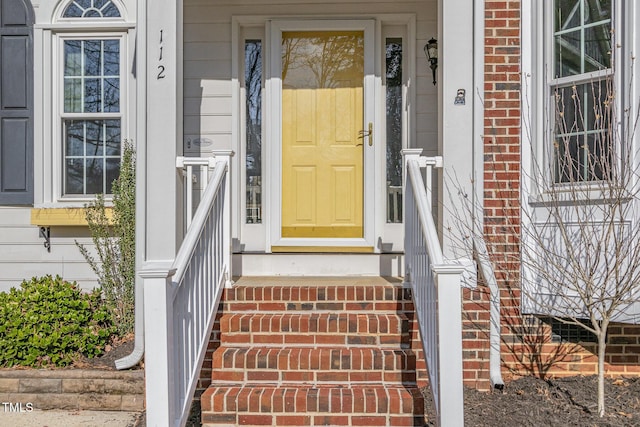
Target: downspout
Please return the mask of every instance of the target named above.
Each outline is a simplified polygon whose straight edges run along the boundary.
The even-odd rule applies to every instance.
[[[504,389],[504,383],[501,374],[501,354],[500,311],[501,307],[500,296],[500,290],[490,261],[489,256],[485,242],[481,236],[474,239],[476,261],[480,267],[480,272],[490,291],[490,379],[492,388],[499,390]]]
[[[140,267],[146,258],[146,250],[145,246],[146,236],[146,160],[147,156],[146,131],[147,122],[146,117],[146,109],[147,101],[146,92],[147,76],[146,51],[146,18],[147,0],[137,0],[135,48],[134,59],[134,71],[136,82],[136,120],[137,124],[135,145],[136,149],[136,209],[135,218],[136,224],[135,231],[136,249],[135,247],[136,266],[134,312],[134,348],[131,354],[115,361],[115,367],[119,370],[132,368],[139,363],[144,354],[144,294],[143,281],[137,273]]]
[[[136,274],[135,295],[134,315],[135,323],[134,332],[135,342],[133,351],[129,355],[115,361],[115,367],[119,370],[129,369],[138,364],[144,355],[144,313],[143,309],[144,293],[142,284]]]
[[[480,273],[489,287],[490,295],[490,380],[493,389],[503,390],[504,384],[501,373],[501,342],[500,319],[500,292],[483,236],[484,170],[484,144],[483,140],[484,128],[484,68],[485,0],[474,0],[474,88],[477,93],[473,95],[474,103],[474,132],[472,140],[473,152],[473,170],[474,186],[472,208],[472,223],[474,239],[474,256],[480,268]]]

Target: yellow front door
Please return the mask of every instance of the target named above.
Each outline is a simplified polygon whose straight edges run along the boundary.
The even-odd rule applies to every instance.
[[[284,31],[282,38],[282,237],[325,238],[363,238],[363,139],[360,134],[363,127],[364,35],[364,31]]]

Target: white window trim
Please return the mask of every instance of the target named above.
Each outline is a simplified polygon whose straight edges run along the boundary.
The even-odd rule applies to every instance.
[[[62,128],[63,94],[63,41],[67,39],[120,39],[120,113],[115,113],[121,117],[121,138],[123,142],[135,134],[135,120],[129,120],[135,112],[135,77],[133,73],[136,23],[128,19],[130,15],[122,1],[112,0],[120,9],[123,18],[60,18],[68,2],[62,2],[54,9],[49,22],[42,22],[42,15],[34,28],[34,64],[36,68],[34,75],[34,157],[35,165],[34,206],[38,208],[66,208],[83,207],[95,197],[90,195],[71,195],[63,196],[63,159],[64,161]]]
[[[80,119],[86,117],[121,118],[121,138],[123,142],[126,138],[124,130],[128,127],[127,119],[128,105],[126,96],[128,89],[126,74],[126,60],[127,56],[126,34],[121,32],[95,32],[91,33],[58,34],[54,35],[53,64],[54,68],[53,77],[54,81],[53,98],[53,115],[52,126],[53,154],[58,153],[58,160],[53,165],[53,190],[58,203],[88,202],[94,199],[94,195],[67,195],[63,194],[64,184],[64,139],[62,122],[66,118],[76,117]],[[64,95],[63,91],[64,79],[64,40],[104,40],[106,39],[118,39],[120,43],[120,113],[96,113],[95,115],[87,113],[64,113]],[[110,199],[110,195],[105,195],[106,199]]]
[[[521,143],[522,149],[521,158],[523,174],[522,187],[523,200],[531,204],[543,204],[549,201],[547,183],[553,182],[549,146],[553,133],[551,113],[556,108],[552,105],[551,88],[574,83],[578,84],[614,74],[614,70],[610,69],[595,71],[573,76],[553,78],[552,74],[553,48],[553,18],[552,1],[544,2],[533,0],[522,0],[521,31],[521,70],[522,74],[521,93]],[[629,40],[613,40],[613,62],[620,71],[616,71],[616,92],[622,94],[618,110],[623,111],[622,106],[629,94],[623,91],[623,87],[629,87],[628,76],[623,70],[626,65],[624,59],[630,57],[633,47]],[[632,2],[613,0],[614,6],[611,25],[622,38],[628,33],[621,31],[634,23],[633,15],[638,13]],[[580,186],[585,188],[592,187],[593,183],[585,180]],[[566,183],[556,183],[561,187]],[[623,7],[628,13],[622,13]]]
[[[92,195],[65,195],[63,191],[64,169],[63,165],[64,157],[64,140],[62,121],[71,114],[64,112],[64,95],[63,91],[64,79],[64,40],[89,40],[120,39],[120,113],[101,113],[105,117],[118,116],[121,121],[121,138],[123,142],[128,137],[125,131],[128,127],[127,114],[131,110],[128,100],[127,68],[128,69],[127,37],[126,33],[114,32],[58,33],[52,36],[52,63],[53,67],[52,78],[52,118],[51,122],[52,162],[51,186],[54,203],[63,204],[85,204],[96,197]],[[111,196],[107,195],[105,199],[109,200]]]
[[[269,202],[266,196],[268,190],[265,184],[266,156],[266,149],[265,138],[268,125],[266,119],[266,99],[265,72],[267,65],[265,26],[259,26],[240,27],[240,36],[238,40],[238,60],[234,62],[234,66],[238,66],[238,90],[233,93],[239,95],[239,107],[235,110],[239,112],[239,122],[237,126],[239,138],[238,150],[236,152],[240,153],[237,160],[239,167],[235,168],[240,172],[236,182],[240,182],[239,198],[238,202],[240,207],[236,216],[242,228],[244,251],[259,251],[264,250],[266,238],[266,220],[265,213],[268,212]],[[245,169],[247,152],[246,127],[246,108],[245,63],[245,45],[248,40],[261,40],[262,70],[262,101],[262,134],[261,157],[262,161],[261,198],[262,221],[258,223],[246,223],[246,190],[247,186]]]
[[[412,106],[415,105],[415,91],[409,91],[409,83],[415,80],[415,58],[412,54],[415,50],[415,42],[411,41],[415,39],[415,24],[412,19],[407,25],[390,25],[382,24],[380,45],[382,61],[380,97],[382,106],[378,120],[381,128],[379,140],[383,142],[382,168],[383,173],[381,197],[384,205],[377,220],[382,231],[382,252],[402,252],[404,247],[404,221],[397,223],[387,223],[388,201],[386,178],[387,163],[386,154],[387,141],[386,92],[386,41],[390,38],[398,38],[402,40],[402,99],[403,107],[401,112],[402,116],[402,149],[409,148],[409,140],[415,140],[415,135],[409,135],[415,132],[415,127],[411,130],[410,125],[415,121],[409,119]]]

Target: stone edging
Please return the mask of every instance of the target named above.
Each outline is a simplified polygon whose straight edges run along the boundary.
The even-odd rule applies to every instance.
[[[28,402],[35,409],[88,410],[133,411],[142,411],[144,407],[144,371],[118,371],[74,369],[44,370],[26,369],[0,369],[0,402],[8,402],[14,405],[20,404],[24,407]]]

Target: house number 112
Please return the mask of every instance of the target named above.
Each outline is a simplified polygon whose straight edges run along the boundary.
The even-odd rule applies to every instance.
[[[165,72],[165,67],[162,63],[163,59],[163,30],[160,30],[159,51],[159,58],[158,60],[160,64],[159,64],[157,68],[158,70],[157,79],[163,79],[166,77]]]

